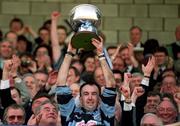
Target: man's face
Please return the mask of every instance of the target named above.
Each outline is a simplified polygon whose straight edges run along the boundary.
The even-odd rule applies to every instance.
[[[13,44],[13,48],[16,48],[17,44],[17,35],[15,33],[11,32],[9,32],[6,37],[7,39],[8,40],[12,42]]]
[[[63,29],[59,29],[57,30],[59,41],[59,43],[62,44],[65,42],[66,36],[67,38],[66,31]]]
[[[33,113],[35,113],[35,109],[39,107],[42,103],[48,100],[50,100],[46,97],[41,97],[39,98],[34,101],[33,101],[32,105],[32,109]]]
[[[164,52],[157,52],[154,54],[156,61],[156,63],[159,65],[163,65],[164,64],[166,60],[166,56]]]
[[[24,81],[28,89],[28,90],[32,91],[39,90],[37,88],[36,79],[32,76],[28,76],[24,78]]]
[[[42,29],[39,34],[40,38],[44,41],[42,42],[48,42],[50,37],[49,32],[48,30],[44,29]]]
[[[87,58],[84,64],[85,66],[86,71],[89,72],[94,72],[95,68],[95,58],[94,58],[88,57],[90,58]]]
[[[6,120],[8,125],[23,125],[24,123],[24,113],[21,109],[17,109],[9,108],[9,109],[7,113],[7,119]]]
[[[99,101],[99,91],[96,85],[87,85],[83,87],[81,91],[81,94],[80,99],[82,107],[83,107],[88,111],[93,111],[97,108]]]
[[[160,123],[160,119],[159,121],[158,117],[154,116],[146,116],[143,121],[141,125],[142,126],[160,126],[161,124]]]
[[[0,45],[0,51],[1,57],[7,59],[5,58],[10,58],[12,54],[13,50],[12,43],[8,41],[4,41],[6,42],[2,42]]]
[[[132,76],[130,83],[130,86],[131,90],[134,90],[134,88],[139,86],[140,85],[142,80],[142,76],[140,75],[136,75]]]
[[[169,93],[173,95],[175,92],[176,94],[177,89],[176,84],[176,79],[172,76],[168,76],[163,79],[161,88],[160,92],[163,93]]]
[[[18,32],[22,29],[22,26],[20,22],[13,22],[10,28],[11,30],[12,31],[17,33]]]
[[[129,52],[128,48],[123,49],[120,53],[121,58],[122,58],[126,65],[130,65],[131,63]]]
[[[116,49],[117,48],[111,48],[107,50],[109,51],[108,52],[109,56],[111,56],[115,53]]]
[[[75,83],[79,80],[79,76],[76,76],[75,72],[73,68],[71,68],[68,73],[67,80],[67,84],[71,85],[71,84]]]
[[[96,67],[94,78],[95,76],[95,80],[97,84],[98,83],[100,86],[104,86],[105,85],[105,81],[103,72],[101,68],[99,66],[97,69]]]
[[[113,73],[116,83],[116,86],[120,87],[120,86],[122,82],[122,77],[120,73]]]
[[[160,119],[161,117],[161,119],[165,125],[166,124],[174,123],[176,119],[177,115],[176,109],[175,108],[171,102],[169,101],[171,100],[163,100],[159,105],[157,109],[157,114]]]
[[[35,73],[34,76],[36,78],[38,86],[40,87],[38,88],[42,88],[46,83],[48,79],[48,75],[44,73]]]
[[[113,62],[113,68],[114,70],[118,70],[122,71],[126,68],[125,67],[123,60],[119,57],[115,58],[115,60]]]
[[[135,28],[131,30],[130,33],[130,38],[133,45],[139,44],[137,43],[140,42],[142,34],[140,30],[137,28]]]
[[[15,89],[11,89],[11,95],[12,99],[17,103],[15,104],[21,104],[22,102],[22,100],[17,90]]]
[[[42,115],[40,120],[40,124],[45,125],[55,125],[57,122],[58,116],[58,112],[54,105],[50,104],[52,103],[48,103],[43,105],[42,106],[40,112],[41,116]]]
[[[156,96],[151,96],[147,97],[147,101],[144,109],[145,112],[143,113],[155,113],[158,105],[160,102],[160,98],[157,94]]]

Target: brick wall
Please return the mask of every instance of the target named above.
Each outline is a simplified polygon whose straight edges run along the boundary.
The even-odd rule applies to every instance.
[[[71,9],[76,5],[83,3],[91,3],[99,7],[103,14],[101,27],[100,28],[105,34],[107,38],[107,42],[110,44],[114,44],[120,41],[123,42],[127,42],[129,39],[129,35],[128,30],[132,25],[136,25],[140,26],[143,30],[143,36],[142,41],[144,41],[148,38],[155,38],[159,40],[162,44],[169,43],[175,40],[174,34],[174,30],[176,25],[180,24],[180,0],[0,0],[0,27],[4,32],[8,31],[8,25],[10,20],[14,17],[18,17],[22,18],[25,24],[32,26],[36,31],[40,27],[43,21],[50,18],[50,14],[53,10],[57,10],[62,13],[62,17],[58,24],[65,24],[63,19],[68,19],[68,14]]]

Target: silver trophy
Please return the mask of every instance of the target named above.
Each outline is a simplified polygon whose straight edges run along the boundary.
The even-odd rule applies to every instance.
[[[71,43],[72,41],[72,46],[79,49],[80,48],[82,48],[87,51],[92,50],[95,48],[91,43],[91,39],[94,38],[99,39],[98,34],[97,28],[98,28],[101,22],[101,15],[100,11],[96,6],[89,4],[81,4],[73,8],[70,12],[70,23],[75,33],[72,38]]]

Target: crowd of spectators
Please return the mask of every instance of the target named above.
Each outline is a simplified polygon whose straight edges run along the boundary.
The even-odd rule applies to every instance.
[[[9,30],[6,34],[1,30],[0,37],[0,76],[1,80],[0,85],[0,123],[6,125],[29,125],[52,126],[143,126],[160,126],[172,124],[179,126],[180,116],[180,25],[176,27],[175,32],[176,41],[166,45],[162,45],[158,42],[158,38],[150,38],[144,42],[140,40],[144,31],[138,26],[132,26],[129,31],[130,41],[125,43],[120,43],[106,47],[105,36],[99,34],[99,39],[92,38],[92,45],[96,48],[90,51],[75,49],[70,42],[65,42],[68,36],[68,31],[66,27],[62,25],[58,25],[58,21],[61,16],[59,12],[53,11],[49,20],[44,22],[37,32],[27,25],[19,18],[12,19],[9,24]]]

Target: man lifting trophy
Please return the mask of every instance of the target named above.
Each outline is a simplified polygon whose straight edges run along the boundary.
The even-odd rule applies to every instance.
[[[70,23],[75,33],[72,38],[71,43],[72,41],[72,46],[78,49],[79,49],[83,48],[85,51],[89,51],[95,49],[95,48],[91,43],[91,39],[94,38],[99,39],[98,35],[97,26],[98,28],[101,22],[101,15],[100,11],[96,6],[89,4],[81,4],[79,5],[74,7],[70,12]]]

